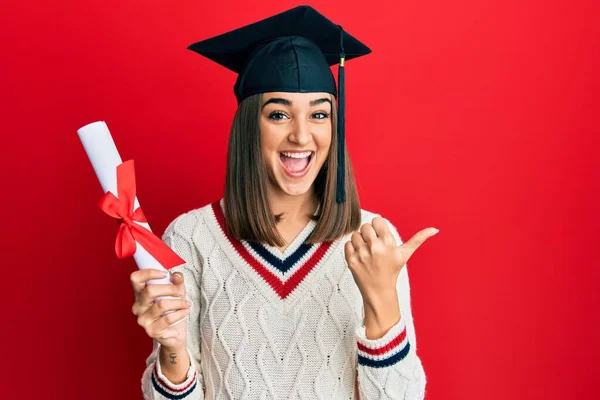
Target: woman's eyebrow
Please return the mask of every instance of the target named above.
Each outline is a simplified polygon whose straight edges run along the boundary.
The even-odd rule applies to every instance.
[[[288,106],[292,106],[293,102],[289,100],[284,98],[271,98],[265,102],[262,106],[261,108],[263,108],[267,105],[272,103],[275,104],[280,104]],[[312,100],[309,102],[309,106],[312,107],[326,102],[330,104],[331,107],[332,105],[332,101],[328,98],[321,98],[319,99]]]
[[[309,102],[309,106],[312,106],[310,107],[317,105],[327,102],[332,106],[332,103],[330,99],[326,98],[323,98],[319,99],[313,100]]]
[[[262,106],[261,108],[263,108],[267,105],[271,103],[278,104],[282,104],[287,106],[291,106],[292,104],[292,102],[290,100],[282,98],[271,98],[265,102]]]

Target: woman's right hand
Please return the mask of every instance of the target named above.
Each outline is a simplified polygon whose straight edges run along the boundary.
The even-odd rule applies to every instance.
[[[137,316],[137,323],[144,328],[149,337],[157,341],[164,347],[174,351],[186,348],[187,328],[187,320],[191,305],[186,299],[186,291],[182,274],[178,272],[171,275],[171,284],[159,284],[145,285],[148,280],[164,278],[164,271],[153,269],[142,269],[132,273],[130,278],[134,291],[136,300],[132,307],[133,314]],[[163,299],[155,301],[157,297],[166,297],[164,296],[180,297],[176,299]]]

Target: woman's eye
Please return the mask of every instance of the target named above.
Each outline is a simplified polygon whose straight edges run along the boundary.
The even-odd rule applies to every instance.
[[[271,112],[273,113],[269,114],[269,119],[276,120],[282,120],[288,117],[283,113],[281,112]]]
[[[329,114],[324,112],[317,112],[313,114],[313,117],[316,119],[325,119],[329,117]]]

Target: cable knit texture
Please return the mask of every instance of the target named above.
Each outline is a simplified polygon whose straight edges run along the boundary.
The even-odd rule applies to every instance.
[[[407,266],[403,268],[396,283],[402,319],[381,338],[372,340],[366,339],[362,298],[344,258],[344,243],[351,239],[349,234],[336,241],[309,245],[304,242],[317,224],[312,220],[283,252],[271,246],[234,240],[225,233],[222,200],[179,216],[166,229],[162,239],[187,262],[173,269],[184,274],[188,298],[193,304],[189,318],[187,347],[192,361],[185,382],[175,385],[164,376],[157,357],[160,345],[155,342],[142,378],[142,388],[145,399],[328,399],[424,399],[426,377],[420,360],[417,355],[417,345],[411,309]],[[362,223],[370,223],[377,214],[362,210]],[[403,243],[396,229],[386,220],[398,243]]]

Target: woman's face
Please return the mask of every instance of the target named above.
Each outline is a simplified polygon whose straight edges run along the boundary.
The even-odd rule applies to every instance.
[[[332,131],[331,114],[332,108],[331,95],[327,93],[294,93],[273,92],[263,94],[260,117],[261,148],[268,172],[270,187],[277,192],[295,196],[305,194],[311,187],[317,175],[327,158],[332,138]]]

